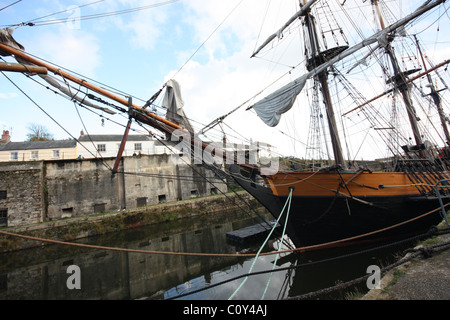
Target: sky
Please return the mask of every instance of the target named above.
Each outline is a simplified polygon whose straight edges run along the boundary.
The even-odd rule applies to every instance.
[[[174,79],[180,83],[184,105],[184,111],[198,129],[239,106],[244,105],[225,120],[225,124],[234,129],[227,134],[279,146],[280,153],[292,155],[292,143],[281,130],[300,131],[305,130],[307,118],[295,114],[287,115],[283,121],[299,116],[294,128],[269,128],[251,111],[244,111],[250,102],[256,102],[254,97],[257,92],[275,82],[281,75],[288,74],[286,81],[295,77],[288,72],[301,60],[301,43],[275,41],[276,52],[284,59],[274,58],[270,51],[261,58],[250,58],[255,48],[298,10],[298,0],[171,0],[23,0],[19,2],[12,0],[0,0],[0,28],[32,21],[34,26],[21,26],[14,29],[13,37],[25,47],[26,52],[76,73],[79,77],[92,83],[111,88],[122,96],[133,96],[133,102],[141,106],[170,79]],[[118,116],[103,118],[60,97],[20,73],[5,73],[10,80],[0,74],[0,129],[10,131],[13,141],[23,141],[27,139],[28,127],[32,124],[45,125],[56,139],[78,138],[82,130],[90,134],[122,134],[127,120],[124,116]],[[126,10],[140,8],[127,13],[104,16],[100,18],[78,20],[74,18]],[[411,5],[416,7],[422,1],[402,1],[404,7]],[[219,139],[220,131],[211,131],[210,139]],[[135,133],[143,133],[141,128],[134,125]],[[27,93],[28,99],[11,81]],[[448,30],[449,22],[446,18],[446,25],[441,27]],[[298,151],[305,149],[302,142]],[[285,38],[293,37],[291,31]],[[161,103],[162,96],[156,102]],[[14,61],[8,56],[7,61]]]

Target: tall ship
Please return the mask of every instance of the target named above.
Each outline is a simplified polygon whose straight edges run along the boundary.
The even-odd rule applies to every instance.
[[[276,126],[282,114],[290,110],[298,94],[306,88],[310,89],[312,114],[310,119],[317,124],[310,127],[312,131],[310,147],[315,148],[321,135],[327,134],[320,127],[320,121],[326,121],[332,159],[326,167],[317,168],[313,160],[308,165],[314,170],[282,171],[269,175],[262,175],[263,185],[237,177],[238,183],[277,217],[290,196],[292,197],[287,231],[295,246],[299,247],[400,237],[426,231],[441,221],[443,217],[437,207],[448,200],[447,180],[449,176],[447,150],[450,139],[448,128],[448,112],[445,112],[439,90],[435,86],[430,67],[425,60],[417,37],[407,35],[406,25],[445,1],[428,1],[412,13],[387,25],[378,0],[370,0],[379,31],[356,44],[350,46],[331,12],[324,12],[330,7],[323,1],[301,1],[300,10],[279,30],[254,52],[253,57],[294,21],[300,19],[303,33],[306,73],[287,85],[251,106],[267,126]],[[382,167],[375,170],[344,155],[342,138],[346,129],[339,124],[351,112],[365,113],[367,127],[377,131],[391,154],[382,161]],[[376,97],[365,97],[359,89],[360,83],[346,79],[346,74],[366,63],[370,56],[379,66],[387,87]],[[425,98],[427,106],[432,102],[440,124],[437,143],[426,139],[432,136],[417,114],[416,109],[424,106],[412,97],[417,86],[413,80],[426,78],[428,92],[421,91],[420,98]],[[397,57],[395,48],[413,39],[421,64],[407,70]],[[341,96],[350,95],[353,101],[337,119],[335,106],[341,103],[338,93],[341,89]],[[384,118],[378,99],[390,94],[392,101],[389,118]],[[400,125],[395,115],[402,111],[410,128],[406,135],[400,132]],[[335,43],[326,42],[325,31],[332,33]],[[318,19],[324,19],[331,27],[326,31]],[[332,91],[330,82],[343,84]],[[446,66],[450,60],[445,60],[439,66]],[[345,62],[351,56],[353,63]],[[234,167],[236,173],[242,171]]]
[[[309,110],[310,127],[307,135],[307,151],[304,157],[294,159],[278,157],[269,161],[255,161],[245,152],[241,154],[212,145],[199,137],[214,125],[219,125],[233,110],[199,130],[195,130],[189,122],[177,98],[179,94],[177,81],[173,78],[164,85],[167,112],[165,116],[158,115],[151,108],[157,94],[142,106],[138,106],[130,99],[125,99],[27,54],[7,29],[2,29],[0,36],[0,56],[13,56],[19,62],[14,71],[37,74],[43,69],[42,78],[74,99],[78,98],[63,84],[68,81],[84,87],[121,105],[117,110],[128,115],[129,122],[124,135],[124,144],[132,121],[157,129],[168,137],[184,136],[195,163],[199,149],[202,156],[209,151],[208,166],[224,173],[260,202],[285,229],[296,248],[376,240],[393,237],[402,237],[426,231],[444,219],[441,209],[448,203],[450,194],[448,189],[450,145],[448,106],[445,100],[448,59],[436,62],[426,52],[417,34],[408,32],[422,17],[438,10],[445,11],[445,0],[427,0],[414,10],[396,18],[385,2],[377,0],[338,1],[300,0],[297,12],[250,55],[249,60],[263,55],[288,32],[299,36],[303,45],[302,66],[295,69],[302,70],[299,76],[256,102],[246,106],[247,112],[254,112],[261,120],[261,126],[254,131],[277,127],[283,117],[291,117],[292,108],[296,105]],[[366,36],[365,26],[350,23],[356,34],[350,41],[340,21],[345,18],[352,21],[348,8],[364,6],[371,15],[366,22],[376,21],[374,32]],[[358,161],[352,150],[358,150],[367,143],[366,138],[377,135],[377,147],[383,150],[384,156],[376,161]],[[83,96],[78,102],[97,108],[94,104],[101,100]],[[378,94],[369,93],[369,86],[378,90]],[[438,15],[439,19],[448,19],[448,13]],[[356,131],[356,126],[364,125],[364,130]],[[45,71],[53,72],[51,77]],[[354,114],[360,123],[356,124]]]

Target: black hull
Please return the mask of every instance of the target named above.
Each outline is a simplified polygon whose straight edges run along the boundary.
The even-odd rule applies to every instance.
[[[394,238],[400,238],[425,232],[442,221],[442,217],[438,197],[417,195],[419,196],[399,196],[365,197],[364,201],[372,204],[363,203],[346,197],[306,197],[296,196],[292,197],[291,206],[287,228],[287,234],[297,248],[324,244],[354,237],[359,237],[350,241],[354,243],[356,242]],[[265,207],[277,220],[288,198],[275,196],[270,189],[250,182],[248,178],[243,178],[235,172],[234,179],[241,186]],[[285,224],[286,211],[280,221],[280,225]],[[409,220],[423,215],[424,216],[413,221]],[[447,203],[449,198],[444,198],[442,202]],[[374,233],[363,237],[358,236]],[[425,214],[435,210],[432,214]]]

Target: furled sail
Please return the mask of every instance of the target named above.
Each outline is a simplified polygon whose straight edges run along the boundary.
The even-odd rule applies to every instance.
[[[297,96],[303,88],[307,80],[319,74],[334,64],[366,47],[376,43],[375,47],[369,48],[372,51],[379,47],[384,47],[388,44],[387,35],[399,28],[404,26],[412,20],[446,0],[438,0],[436,1],[428,1],[414,12],[386,28],[374,34],[370,37],[351,47],[342,52],[331,59],[279,89],[247,109],[253,108],[264,123],[269,126],[274,127],[279,123],[282,114],[283,114],[291,109]]]
[[[102,107],[101,107],[86,100],[85,97],[81,96],[83,93],[79,91],[78,91],[74,93],[71,91],[69,86],[64,86],[58,81],[53,77],[48,75],[39,75],[41,78],[54,87],[70,98],[73,101],[77,101],[82,104],[88,107],[94,108],[105,112],[109,114],[116,114],[115,112],[106,108]]]
[[[2,43],[10,47],[20,50],[24,51],[24,47],[15,40],[12,35],[14,30],[15,29],[9,28],[5,28],[7,29],[0,29],[0,43]],[[3,51],[0,51],[0,55],[3,56],[9,56],[12,55],[8,53]]]
[[[186,129],[191,132],[193,132],[193,129],[183,110],[184,102],[181,95],[181,91],[179,83],[171,78],[166,84],[166,93],[165,93],[162,106],[166,108],[167,110],[166,118],[169,120],[182,125]]]

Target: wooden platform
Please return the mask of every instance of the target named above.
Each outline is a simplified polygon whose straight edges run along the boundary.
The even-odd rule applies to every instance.
[[[230,241],[235,243],[242,244],[247,242],[251,242],[267,236],[271,230],[276,221],[271,221],[273,222],[269,222],[270,227],[266,224],[262,223],[262,224],[253,225],[251,226],[226,233],[226,238]],[[275,231],[279,230],[282,226],[278,224]],[[277,232],[272,233],[274,236],[278,234]]]

